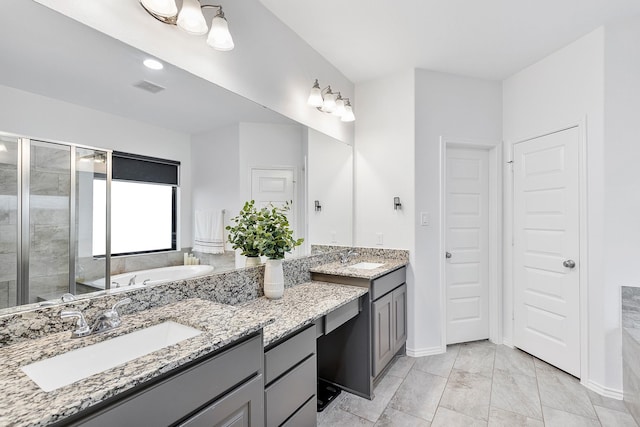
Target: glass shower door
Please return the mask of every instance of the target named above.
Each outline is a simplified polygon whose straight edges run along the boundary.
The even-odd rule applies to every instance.
[[[70,287],[71,209],[71,166],[72,146],[32,140],[29,147],[28,196],[29,236],[28,269],[28,288],[23,287],[28,295],[23,295],[23,303],[30,303],[59,298],[63,294],[70,291]],[[23,234],[27,231],[23,228]]]
[[[15,306],[18,302],[17,290],[18,276],[18,253],[19,249],[18,240],[19,231],[18,216],[19,179],[19,143],[18,138],[0,135],[0,309]]]

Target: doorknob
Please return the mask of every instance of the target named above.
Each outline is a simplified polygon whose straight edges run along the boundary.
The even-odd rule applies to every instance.
[[[452,255],[450,252],[446,252],[445,258],[446,257],[448,259],[449,259],[453,256]]]
[[[567,268],[573,269],[576,265],[574,261],[572,260],[566,260],[563,262],[563,266]]]

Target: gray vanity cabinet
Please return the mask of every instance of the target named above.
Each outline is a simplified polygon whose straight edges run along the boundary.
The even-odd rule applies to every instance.
[[[406,341],[406,285],[402,285],[393,291],[380,298],[372,303],[373,323],[372,331],[374,336],[373,341],[373,376],[376,377],[380,373],[393,358],[396,353],[402,348]]]
[[[63,425],[102,427],[125,426],[142,426],[235,427],[244,426],[259,427],[264,425],[264,407],[263,392],[264,382],[262,374],[263,341],[261,333],[196,361],[188,366],[179,368],[161,377],[143,384],[131,390],[102,403],[58,424]]]
[[[395,355],[403,351],[407,337],[407,302],[406,267],[401,267],[372,280],[331,274],[312,273],[313,280],[344,284],[369,288],[368,300],[362,307],[360,315],[348,321],[345,326],[331,334],[320,337],[317,344],[318,367],[318,377],[326,381],[352,393],[369,399],[373,399],[373,386]]]
[[[284,426],[305,427],[316,426],[316,389],[317,377],[316,352],[316,325],[311,324],[304,329],[294,333],[267,347],[264,355],[265,379],[264,399],[265,403],[265,426],[270,427]]]
[[[405,344],[407,339],[407,286],[404,284],[392,292],[393,300],[393,313],[392,317],[394,321],[393,333],[392,336],[394,344],[394,354],[398,352]]]
[[[394,301],[392,292],[372,303],[373,323],[372,334],[373,332],[373,351],[372,358],[373,376],[377,376],[382,370],[393,358],[395,341],[393,336],[394,328],[393,310],[394,306]]]

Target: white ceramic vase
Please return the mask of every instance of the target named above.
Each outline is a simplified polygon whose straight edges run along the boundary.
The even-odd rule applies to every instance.
[[[248,267],[257,266],[261,264],[261,258],[258,256],[247,256],[245,260],[245,267]]]
[[[283,259],[267,259],[265,263],[264,282],[264,293],[267,298],[272,299],[281,299],[284,293],[284,286]]]

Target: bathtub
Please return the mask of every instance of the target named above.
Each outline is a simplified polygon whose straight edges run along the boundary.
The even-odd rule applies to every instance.
[[[208,275],[213,273],[215,267],[208,265],[181,265],[179,266],[165,267],[153,269],[129,272],[111,276],[112,288],[120,288],[129,286],[130,279],[135,276],[135,285],[140,285],[142,284],[151,285],[181,280],[191,279],[197,277]],[[103,278],[88,283],[88,285],[99,289],[105,289],[105,279]]]

